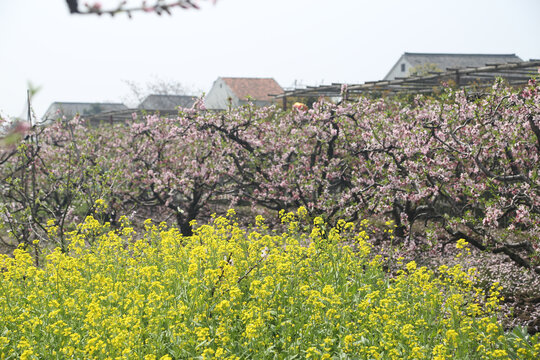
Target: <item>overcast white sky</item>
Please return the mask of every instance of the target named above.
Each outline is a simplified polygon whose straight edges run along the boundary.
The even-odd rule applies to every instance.
[[[540,58],[540,0],[534,0],[218,0],[216,5],[202,1],[202,10],[175,10],[173,16],[159,17],[154,14],[137,13],[132,20],[120,15],[114,18],[106,17],[69,15],[64,0],[0,0],[0,114],[19,117],[24,107],[27,80],[42,86],[33,103],[36,114],[41,116],[52,101],[104,101],[121,102],[130,92],[124,80],[136,81],[143,84],[157,78],[175,80],[192,89],[208,92],[214,80],[220,76],[257,77],[273,77],[284,87],[290,87],[296,81],[305,85],[338,82],[356,83],[383,78],[403,52],[492,53],[515,53],[523,59]],[[103,5],[118,3],[113,0],[102,0]]]

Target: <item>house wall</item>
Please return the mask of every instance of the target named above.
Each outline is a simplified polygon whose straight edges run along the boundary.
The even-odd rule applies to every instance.
[[[229,106],[236,107],[240,105],[239,100],[233,92],[224,81],[219,77],[214,83],[211,89],[208,93],[205,98],[205,105],[207,109],[214,110],[224,110],[229,108]]]
[[[385,76],[384,80],[393,80],[397,78],[398,77],[407,77],[412,66],[404,57],[405,56],[401,56],[397,63],[393,66],[389,73]],[[402,64],[406,65],[404,71],[402,71]]]

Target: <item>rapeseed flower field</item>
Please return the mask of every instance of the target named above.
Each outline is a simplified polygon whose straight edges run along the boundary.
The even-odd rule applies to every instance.
[[[203,226],[193,223],[194,235],[186,238],[175,228],[145,222],[145,231],[137,233],[124,217],[121,229],[113,229],[90,216],[69,235],[70,244],[67,253],[56,249],[50,252],[38,267],[29,252],[18,248],[12,257],[0,256],[0,359],[212,359],[294,359],[535,359],[540,358],[539,336],[530,337],[521,328],[506,333],[497,321],[500,288],[495,283],[488,292],[475,287],[475,271],[464,271],[459,265],[431,271],[412,262],[402,265],[397,273],[388,273],[383,266],[384,259],[372,253],[367,237],[368,222],[363,221],[358,229],[342,220],[332,229],[319,217],[307,223],[305,208],[295,213],[281,213],[286,232],[281,233],[268,229],[261,216],[248,230],[238,227],[233,210]],[[456,246],[467,256],[467,243],[461,240]],[[48,223],[50,237],[55,235],[55,224]]]

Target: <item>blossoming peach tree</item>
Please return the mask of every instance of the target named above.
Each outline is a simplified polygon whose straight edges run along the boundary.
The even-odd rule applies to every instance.
[[[329,221],[342,217],[352,220],[370,216],[389,217],[397,224],[396,235],[411,243],[427,241],[414,237],[413,225],[420,222],[439,230],[439,239],[451,242],[463,238],[479,249],[505,254],[520,266],[539,272],[538,259],[540,184],[538,179],[540,139],[539,123],[540,119],[538,86],[532,80],[527,88],[512,91],[498,83],[488,92],[469,97],[465,92],[449,91],[437,99],[418,97],[411,105],[388,100],[361,99],[353,103],[337,105],[321,101],[308,111],[296,111],[278,115],[271,109],[246,109],[204,119],[207,127],[215,129],[229,145],[229,155],[233,160],[244,189],[251,189],[241,195],[255,203],[272,209],[306,207],[312,216],[322,215]]]
[[[126,169],[120,168],[128,179],[129,185],[123,195],[124,203],[132,203],[137,208],[150,209],[154,215],[162,214],[162,219],[172,215],[184,235],[191,235],[191,229],[189,223],[202,215],[209,217],[218,202],[231,196],[236,191],[231,181],[230,170],[235,168],[229,158],[225,156],[227,145],[218,137],[214,136],[210,130],[201,128],[197,119],[206,117],[196,109],[186,110],[177,117],[169,119],[154,115],[146,117],[140,122],[136,122],[126,127],[127,135],[122,146]],[[159,216],[155,219],[160,220]]]
[[[221,113],[206,112],[200,103],[193,109],[184,109],[176,116],[167,118],[151,115],[112,128],[96,128],[60,122],[45,129],[39,144],[27,140],[20,146],[35,149],[30,155],[12,156],[2,164],[2,174],[16,174],[2,188],[2,222],[20,242],[28,243],[45,232],[47,220],[51,219],[69,229],[77,219],[99,211],[114,225],[119,213],[151,215],[156,221],[174,219],[185,235],[191,234],[190,220],[208,220],[211,213],[230,205],[251,205],[255,211],[291,210],[303,206],[312,218],[320,216],[333,225],[340,217],[352,222],[368,217],[395,223],[396,241],[420,248],[464,239],[480,250],[504,254],[519,266],[540,273],[538,256],[540,199],[539,169],[540,135],[540,95],[537,83],[532,79],[527,87],[512,90],[497,82],[490,90],[474,94],[446,89],[438,98],[419,96],[409,103],[391,99],[361,99],[335,104],[320,100],[307,110],[303,108],[287,112],[273,107],[259,108],[248,106]],[[25,237],[15,230],[27,228],[31,222],[34,229]],[[101,197],[107,201],[107,210],[94,202]],[[34,175],[28,173],[30,164],[35,167]],[[429,237],[418,234],[418,228]]]
[[[94,213],[96,209],[95,201],[101,198],[113,199],[114,195],[111,188],[116,192],[120,189],[118,173],[114,176],[110,163],[119,158],[112,147],[107,148],[104,144],[113,144],[112,133],[103,133],[98,136],[96,131],[90,131],[76,118],[68,122],[57,122],[46,127],[35,127],[28,132],[24,141],[3,151],[9,155],[5,157],[1,165],[2,183],[0,190],[1,238],[3,242],[7,242],[6,235],[17,240],[20,245],[31,246],[36,241],[48,239],[47,224],[55,224],[59,230],[55,240],[60,248],[66,251],[65,232],[73,229],[74,223]]]

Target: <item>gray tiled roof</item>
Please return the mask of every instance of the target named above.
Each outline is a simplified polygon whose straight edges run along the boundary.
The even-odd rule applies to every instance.
[[[455,54],[433,53],[411,53],[405,52],[403,56],[413,67],[428,63],[437,65],[438,68],[443,71],[449,68],[481,67],[487,64],[497,64],[513,62],[520,62],[524,61],[514,54]]]
[[[196,99],[196,96],[184,95],[162,95],[155,94],[147,96],[139,105],[138,108],[148,110],[176,110],[177,107],[188,108],[192,107]]]
[[[44,120],[52,120],[64,116],[68,118],[74,117],[76,114],[85,115],[93,115],[105,112],[124,110],[128,109],[128,107],[121,103],[94,103],[72,102],[53,102],[49,107],[43,117]]]

